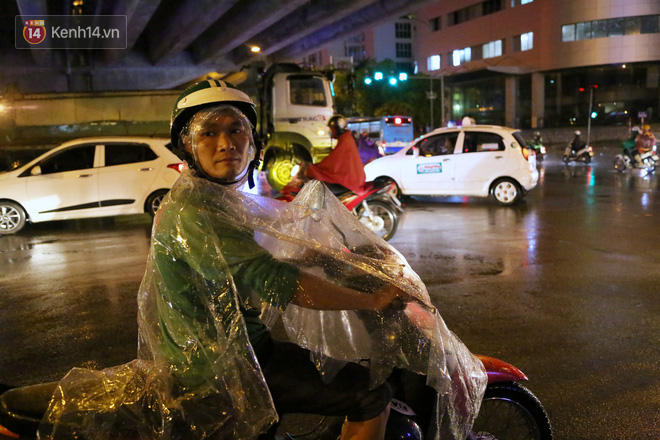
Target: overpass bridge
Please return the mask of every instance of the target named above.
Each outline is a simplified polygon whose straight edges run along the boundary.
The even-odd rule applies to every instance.
[[[0,80],[0,93],[7,88],[21,93],[88,92],[171,89],[211,72],[237,71],[244,65],[266,58],[272,62],[291,61],[322,47],[327,43],[367,26],[402,15],[432,2],[428,0],[3,0],[0,4]],[[28,49],[15,49],[16,17],[34,17],[60,15],[65,17],[104,15],[126,16],[126,49],[107,48],[79,49],[39,49],[36,43]],[[262,49],[257,55],[250,50],[255,45]]]

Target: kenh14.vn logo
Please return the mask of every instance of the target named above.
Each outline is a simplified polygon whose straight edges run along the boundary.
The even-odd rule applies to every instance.
[[[26,41],[31,44],[39,44],[45,39],[46,35],[45,20],[25,20],[24,22],[23,35]]]

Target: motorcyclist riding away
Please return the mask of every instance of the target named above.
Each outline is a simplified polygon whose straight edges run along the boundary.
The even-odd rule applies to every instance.
[[[171,123],[172,145],[189,165],[162,203],[155,217],[146,272],[138,296],[139,351],[137,361],[100,371],[75,369],[61,381],[42,424],[41,438],[56,439],[82,438],[233,439],[273,438],[280,414],[307,413],[346,417],[340,439],[383,439],[392,391],[386,380],[394,368],[413,370],[437,391],[435,424],[436,438],[465,438],[477,412],[487,380],[482,366],[447,328],[431,304],[424,285],[397,250],[371,236],[326,188],[311,181],[291,204],[240,191],[259,164],[262,148],[254,129],[258,115],[250,98],[227,82],[208,79],[186,89],[174,105]],[[391,303],[413,300],[431,311],[424,326],[411,326],[408,311]],[[290,343],[274,339],[269,328],[272,319],[281,319]],[[367,366],[356,363],[369,358]],[[405,329],[405,338],[396,338]]]
[[[585,147],[585,144],[581,137],[581,133],[579,130],[575,130],[574,137],[569,144],[571,148],[571,155],[576,155],[577,152]]]
[[[648,125],[644,125],[640,133],[636,136],[635,141],[635,145],[637,149],[635,153],[634,157],[638,165],[642,164],[641,156],[646,153],[650,152],[656,144],[656,140],[654,135],[651,131],[651,127]]]
[[[632,126],[631,133],[630,137],[622,141],[622,153],[630,157],[634,157],[636,153],[637,149],[635,142],[640,130],[639,126]]]

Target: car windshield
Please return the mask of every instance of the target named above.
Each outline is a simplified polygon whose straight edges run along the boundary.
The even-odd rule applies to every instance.
[[[513,133],[513,136],[522,148],[527,148],[526,142],[525,141],[520,131],[517,131]]]

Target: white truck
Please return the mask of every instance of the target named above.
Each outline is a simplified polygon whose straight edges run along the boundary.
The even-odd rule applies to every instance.
[[[316,163],[329,154],[333,147],[326,122],[333,114],[333,95],[331,78],[320,72],[304,70],[295,64],[273,64],[265,72],[253,67],[243,71],[247,73],[245,81],[236,85],[252,97],[258,105],[259,117],[258,131],[264,143],[265,155],[262,169],[267,172],[267,179],[272,188],[279,190],[291,179],[291,171],[294,166],[302,161]]]

